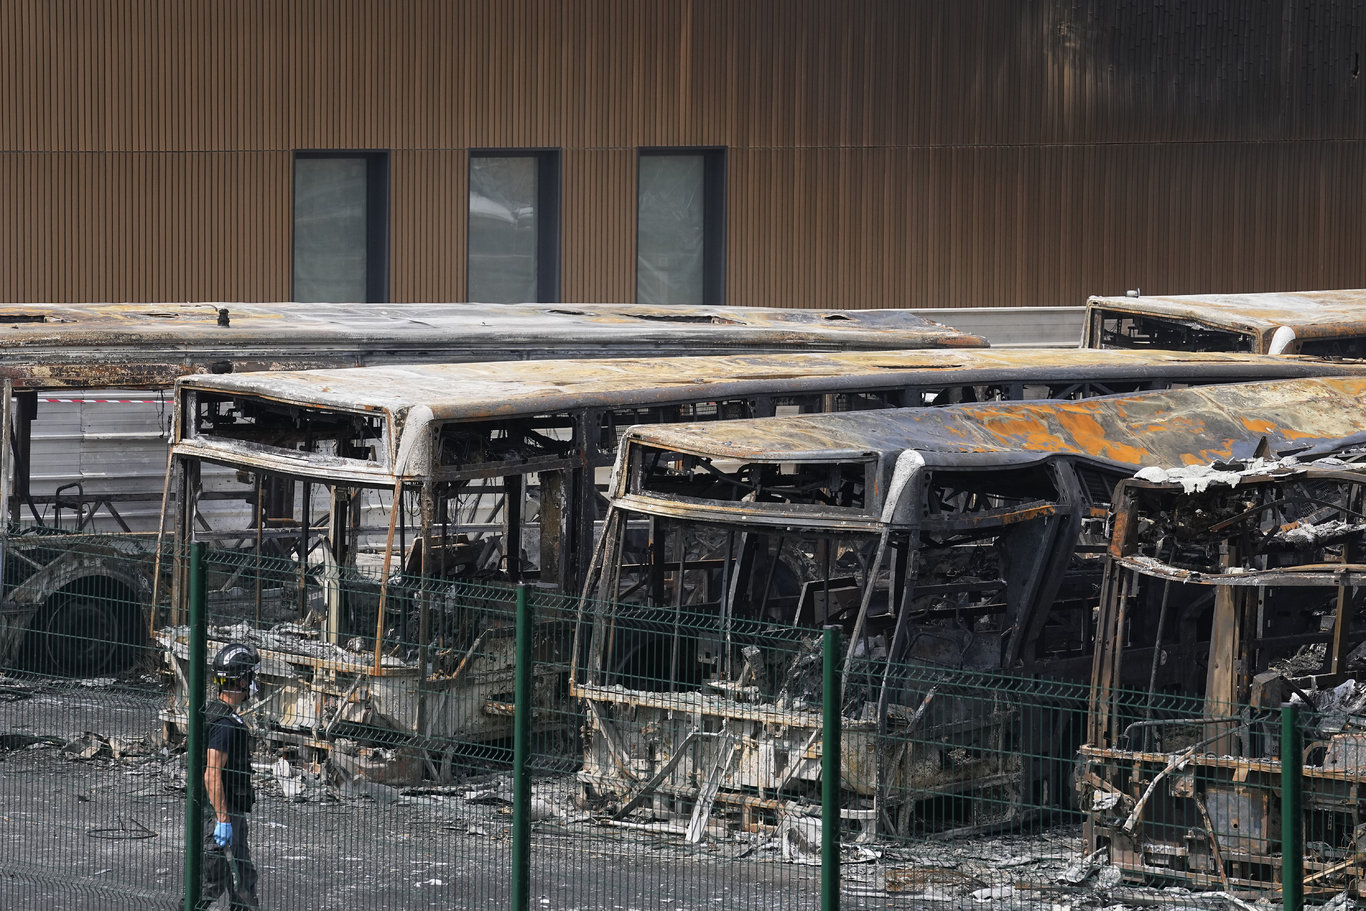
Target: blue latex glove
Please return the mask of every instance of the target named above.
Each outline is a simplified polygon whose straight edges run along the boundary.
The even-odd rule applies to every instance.
[[[232,839],[232,826],[230,822],[217,822],[213,834],[214,839],[217,845],[221,847],[229,845]]]

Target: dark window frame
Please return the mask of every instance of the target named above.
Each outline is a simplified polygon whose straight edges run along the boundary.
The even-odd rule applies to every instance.
[[[469,235],[470,216],[469,201],[470,172],[475,158],[532,158],[536,160],[537,199],[536,242],[536,303],[559,303],[561,290],[561,166],[562,150],[556,147],[534,148],[479,148],[469,149],[466,170],[465,300],[470,300]]]
[[[727,179],[727,149],[723,146],[646,146],[638,148],[636,175],[636,240],[635,299],[639,302],[639,187],[640,159],[651,156],[680,156],[697,155],[703,158],[703,306],[723,306],[726,301],[726,227],[728,220],[726,197]]]
[[[385,150],[300,149],[295,151],[291,163],[291,299],[298,300],[296,280],[293,265],[294,258],[293,245],[297,192],[295,184],[296,164],[299,160],[318,159],[360,159],[366,162],[366,303],[389,303],[389,276],[390,262],[389,251],[390,225],[389,152]]]

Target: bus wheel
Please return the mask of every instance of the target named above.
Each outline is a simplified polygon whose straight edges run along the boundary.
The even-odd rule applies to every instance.
[[[28,663],[32,670],[67,677],[92,677],[113,675],[127,669],[136,657],[137,636],[140,630],[139,610],[120,586],[113,586],[120,590],[97,594],[79,590],[66,590],[53,595],[29,632],[29,642],[32,658]]]

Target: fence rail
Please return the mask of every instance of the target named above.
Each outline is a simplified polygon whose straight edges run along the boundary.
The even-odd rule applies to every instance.
[[[339,573],[325,561],[247,560],[234,551],[202,551],[202,573],[177,575],[177,555],[160,554],[147,539],[55,535],[7,549],[7,572],[53,571],[55,553],[90,566],[117,555],[150,574],[145,583],[54,592],[29,612],[5,603],[6,670],[0,681],[0,907],[174,907],[195,888],[200,852],[186,781],[198,782],[197,708],[218,695],[193,643],[198,630],[208,657],[229,640],[249,641],[261,652],[260,691],[241,711],[256,739],[251,837],[262,909],[519,908],[892,908],[1151,906],[1226,908],[1232,900],[1319,901],[1358,889],[1361,765],[1340,746],[1337,766],[1240,759],[1234,741],[1324,749],[1323,730],[1356,731],[1355,707],[1211,707],[1176,694],[1117,693],[1111,701],[1120,736],[1104,745],[1085,742],[1092,689],[1085,682],[1030,679],[844,655],[840,633],[623,604],[584,603],[533,587]],[[196,585],[204,608],[176,618],[169,609],[173,584]],[[723,661],[742,674],[712,675]]]

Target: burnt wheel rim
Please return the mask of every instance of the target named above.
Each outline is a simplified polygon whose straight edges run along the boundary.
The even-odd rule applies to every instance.
[[[50,666],[61,674],[95,676],[108,673],[115,663],[121,643],[119,618],[113,605],[88,596],[72,595],[63,599],[52,613],[46,627],[46,657]]]

